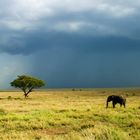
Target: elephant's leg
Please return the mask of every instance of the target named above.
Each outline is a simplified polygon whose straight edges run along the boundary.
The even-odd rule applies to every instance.
[[[113,107],[114,108],[115,108],[115,104],[117,104],[113,101],[112,103]]]
[[[120,103],[120,107],[122,107],[122,103]]]
[[[123,103],[124,109],[125,107],[125,103]]]

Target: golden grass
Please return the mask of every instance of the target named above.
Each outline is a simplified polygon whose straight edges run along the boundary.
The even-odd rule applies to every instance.
[[[140,137],[140,89],[84,89],[73,91],[71,89],[67,90],[59,90],[37,91],[30,94],[28,99],[24,99],[23,92],[0,92],[0,139],[7,140],[12,140],[10,139],[18,140],[38,139],[46,140],[44,139],[51,140],[108,140],[138,140]],[[121,108],[118,104],[114,110],[111,104],[111,102],[108,109],[105,108],[107,96],[111,94],[115,94],[127,96],[127,101],[126,108]]]

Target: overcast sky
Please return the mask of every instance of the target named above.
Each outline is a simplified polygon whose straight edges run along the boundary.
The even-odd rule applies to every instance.
[[[9,82],[14,79],[17,75],[26,74],[37,77],[46,81],[48,88],[57,87],[131,87],[140,86],[140,1],[136,0],[116,0],[118,1],[110,0],[0,0],[0,69],[0,88],[9,88]]]

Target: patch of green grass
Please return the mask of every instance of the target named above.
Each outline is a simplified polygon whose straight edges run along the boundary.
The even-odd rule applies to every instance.
[[[6,115],[6,111],[4,109],[0,108],[0,115]]]

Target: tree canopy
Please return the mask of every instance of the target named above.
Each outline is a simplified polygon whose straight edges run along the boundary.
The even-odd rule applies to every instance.
[[[32,92],[33,89],[38,88],[39,88],[45,85],[44,81],[41,80],[30,76],[24,75],[20,75],[22,76],[17,76],[17,78],[10,83],[11,85],[12,86],[16,88],[20,88],[24,93],[25,98],[29,96],[27,95],[31,92]]]

